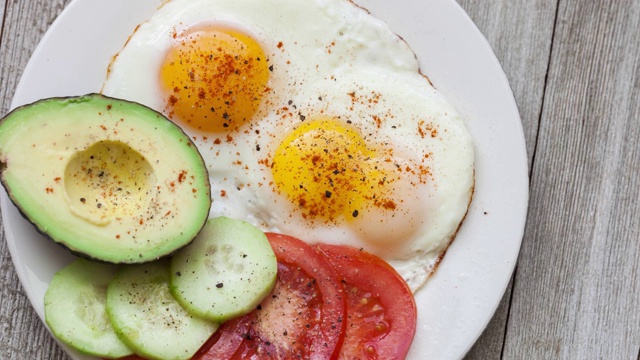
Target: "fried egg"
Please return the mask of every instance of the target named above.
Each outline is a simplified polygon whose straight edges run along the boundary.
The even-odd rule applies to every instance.
[[[210,217],[221,215],[246,220],[267,231],[282,232],[308,241],[351,245],[375,253],[392,264],[416,291],[436,268],[466,214],[474,188],[473,144],[460,115],[420,72],[417,60],[410,48],[382,22],[347,0],[172,0],[164,3],[150,19],[139,26],[111,64],[103,94],[139,102],[164,113],[193,137],[209,169],[213,201]]]

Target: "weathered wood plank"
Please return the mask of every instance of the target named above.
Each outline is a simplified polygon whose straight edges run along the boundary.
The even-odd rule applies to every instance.
[[[487,39],[503,68],[511,86],[521,115],[530,165],[536,141],[539,119],[542,106],[543,95],[551,45],[554,23],[558,0],[538,0],[534,1],[520,0],[503,0],[489,1],[457,0],[469,15]]]
[[[457,0],[488,40],[503,68],[512,87],[521,115],[530,165],[537,136],[546,76],[551,46],[553,27],[558,0],[518,1],[503,0],[488,2],[482,2],[467,0]],[[499,359],[502,353],[512,288],[510,284],[493,318],[479,340],[466,356],[466,360],[477,359]]]
[[[39,359],[62,360],[67,356],[61,351],[35,314],[20,284],[11,261],[3,231],[0,246],[0,359],[12,360]],[[1,1],[0,9],[7,11],[4,19],[0,49],[0,113],[5,114],[8,110],[17,82],[35,47],[52,22],[69,0],[52,0],[42,1],[18,0],[16,1]]]
[[[515,281],[504,354],[505,359],[637,359],[640,346],[640,228],[640,176],[639,120],[640,116],[640,1],[592,2],[565,0],[560,2],[538,142],[533,165],[530,214]]]
[[[22,72],[35,48],[46,31],[64,7],[71,0],[30,1],[22,0],[6,1],[6,8],[5,23],[3,27],[2,43],[0,45],[0,71],[3,75],[0,79],[0,110],[3,114],[7,112],[16,86]]]
[[[1,43],[2,35],[2,31],[4,24],[4,19],[6,7],[6,1],[8,0],[1,0],[0,3],[0,41]]]

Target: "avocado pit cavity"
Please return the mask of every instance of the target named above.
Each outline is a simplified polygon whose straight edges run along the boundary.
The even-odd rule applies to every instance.
[[[125,143],[118,141],[103,140],[95,143],[85,150],[74,155],[66,166],[64,180],[65,189],[72,213],[77,216],[99,225],[106,225],[115,218],[123,218],[142,217],[152,202],[157,180],[151,164],[137,151]]]

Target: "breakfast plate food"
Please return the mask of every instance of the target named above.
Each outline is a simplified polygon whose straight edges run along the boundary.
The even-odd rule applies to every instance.
[[[410,284],[418,308],[417,331],[407,358],[461,358],[480,335],[499,303],[515,265],[524,226],[528,192],[527,161],[519,115],[506,78],[485,39],[454,1],[444,0],[426,2],[366,0],[357,2],[358,8],[347,1],[317,1],[315,8],[290,0],[269,7],[269,2],[249,0],[239,7],[237,1],[148,0],[131,3],[123,1],[74,0],[51,27],[26,68],[12,103],[13,108],[45,98],[81,95],[96,92],[141,103],[164,113],[182,125],[199,149],[208,167],[213,199],[211,214],[229,216],[251,222],[267,231],[281,232],[315,242],[324,240],[364,248],[388,260]],[[243,63],[254,72],[245,76],[253,88],[239,113],[228,105],[247,90],[230,81],[210,86],[225,91],[197,117],[220,116],[220,128],[210,128],[190,117],[199,100],[210,96],[203,90],[181,98],[197,74],[175,80],[173,67],[187,63],[208,68],[213,55],[197,60],[188,57],[195,43],[228,36],[240,38],[250,32],[259,42],[244,41],[251,52]],[[54,274],[75,257],[42,236],[24,219],[3,192],[2,201],[5,231],[17,272],[39,317],[44,316],[44,294]],[[304,145],[308,138],[323,140],[326,132],[337,133],[351,144],[343,159],[326,158],[316,144]],[[302,186],[323,162],[346,164],[318,177],[331,179],[332,191]],[[313,169],[296,172],[305,166],[290,157],[315,158]],[[375,191],[377,184],[394,183],[395,192]],[[212,15],[225,26],[211,35]],[[337,121],[350,116],[370,121],[360,129],[354,120]],[[424,119],[403,111],[420,105]],[[367,136],[375,138],[376,146],[359,148]],[[354,180],[342,175],[356,167]],[[75,359],[87,358],[68,350]],[[233,55],[226,55],[232,68]],[[410,158],[415,151],[420,161]]]

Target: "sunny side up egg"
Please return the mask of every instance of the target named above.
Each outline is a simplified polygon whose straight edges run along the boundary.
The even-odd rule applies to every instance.
[[[373,252],[390,262],[405,278],[414,291],[420,287],[437,266],[465,216],[472,196],[474,183],[474,154],[472,141],[459,114],[419,71],[417,59],[407,44],[365,10],[345,0],[174,0],[164,3],[150,19],[139,26],[111,65],[103,94],[139,102],[166,114],[193,137],[207,164],[211,179],[213,203],[210,216],[223,215],[251,222],[265,230],[285,233],[312,242],[347,244]]]

